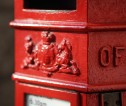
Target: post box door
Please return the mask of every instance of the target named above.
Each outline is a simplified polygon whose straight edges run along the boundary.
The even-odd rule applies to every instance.
[[[76,92],[72,91],[62,90],[51,88],[44,87],[40,86],[33,85],[22,83],[17,82],[16,85],[16,106],[57,106],[55,105],[60,106],[79,106],[79,94]]]

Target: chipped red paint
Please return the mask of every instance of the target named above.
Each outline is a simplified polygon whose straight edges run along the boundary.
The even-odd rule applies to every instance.
[[[70,10],[52,10],[24,9],[23,0],[15,0],[15,19],[9,24],[15,28],[15,71],[13,75],[13,79],[16,83],[16,106],[25,106],[24,101],[25,92],[26,93],[42,96],[45,95],[49,97],[52,97],[70,101],[71,106],[104,106],[104,99],[102,95],[107,92],[115,93],[115,91],[121,93],[122,106],[125,106],[126,96],[125,92],[126,90],[126,39],[126,7],[126,1],[124,0],[76,0],[76,9]],[[43,31],[47,37],[41,38]],[[68,94],[70,98],[68,99]]]

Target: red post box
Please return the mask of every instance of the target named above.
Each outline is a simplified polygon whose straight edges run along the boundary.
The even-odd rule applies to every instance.
[[[15,100],[16,102],[16,106],[72,106],[126,106],[126,76],[126,20],[126,1],[124,0],[68,0],[45,0],[47,1],[39,0],[15,0],[15,19],[9,24],[15,28],[15,72],[13,75],[13,79],[15,80],[16,92]]]

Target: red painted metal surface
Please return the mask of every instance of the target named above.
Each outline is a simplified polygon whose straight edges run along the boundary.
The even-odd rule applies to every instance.
[[[100,97],[98,93],[95,93],[91,94],[87,94],[87,98],[86,96],[87,100],[86,102],[88,103],[85,105],[90,106],[101,106],[100,101],[101,103],[100,98]]]
[[[25,1],[21,0],[15,0],[15,18],[20,20],[23,19],[32,19],[29,21],[36,20],[51,21],[58,21],[62,22],[60,21],[77,22],[85,22],[87,19],[87,7],[86,9],[87,5],[87,1],[86,0],[82,1],[84,0],[77,0],[76,3],[76,10],[54,10],[52,11],[48,10],[44,10],[28,9],[24,9],[23,2]],[[83,10],[83,15],[82,13]]]
[[[122,92],[122,106],[125,106],[126,104],[126,92]]]
[[[78,66],[79,70],[83,70],[84,73],[81,73],[80,71],[80,75],[73,75],[62,73],[61,73],[58,71],[50,77],[47,77],[47,71],[43,72],[45,71],[39,69],[25,68],[27,69],[23,68],[22,69],[22,65],[24,65],[24,60],[28,55],[25,48],[25,38],[29,35],[31,36],[35,43],[37,43],[41,41],[41,31],[34,31],[20,30],[16,30],[15,34],[16,34],[15,50],[16,50],[15,66],[16,72],[26,74],[35,76],[44,77],[50,79],[58,79],[60,80],[73,82],[80,83],[87,83],[87,51],[87,35],[85,34],[67,33],[55,32],[51,32],[56,35],[56,40],[57,44],[59,44],[61,43],[63,39],[68,39],[70,42],[72,46],[72,53],[74,61],[77,63],[77,68]],[[81,62],[81,59],[83,59],[83,62]],[[80,46],[83,44],[85,46]],[[74,43],[75,41],[76,43],[76,44]],[[69,66],[68,68],[70,68]],[[17,45],[19,46],[16,46]]]
[[[71,106],[79,106],[80,102],[79,95],[77,92],[73,92],[64,90],[57,89],[44,87],[32,85],[30,84],[28,84],[16,82],[16,106],[25,106],[26,102],[25,98],[27,94],[28,95],[32,95],[41,96],[49,98],[53,98],[61,100],[68,101],[70,102]]]
[[[126,42],[125,44],[126,36],[126,13],[126,2],[125,0],[119,1],[121,0],[76,0],[76,8],[69,10],[47,10],[28,8],[30,7],[24,4],[25,0],[15,0],[15,19],[9,24],[15,28],[15,73],[13,74],[13,78],[16,83],[16,106],[24,106],[24,97],[25,93],[28,93],[41,96],[45,95],[49,97],[52,97],[70,101],[72,104],[72,106],[104,106],[105,102],[103,95],[110,91],[114,96],[114,92],[117,91],[122,95],[121,97],[122,101],[121,102],[122,106],[125,106],[125,96],[126,84],[125,69],[126,71]]]
[[[126,17],[125,19],[126,15],[125,13],[126,11],[126,1],[124,0],[100,0],[101,1],[97,0],[88,0],[88,22],[91,23],[97,24],[95,23],[104,24],[112,24],[116,23],[117,24],[119,23],[126,24]]]
[[[27,36],[25,40],[25,47],[27,55],[23,62],[22,68],[25,69],[34,69],[39,71],[45,74],[50,77],[55,73],[63,73],[75,75],[80,75],[80,71],[78,67],[76,62],[73,59],[72,52],[72,48],[71,44],[69,40],[64,38],[61,42],[60,44],[56,44],[56,36],[52,33],[48,32],[45,32],[41,33],[41,40],[37,43],[35,44],[31,36]]]
[[[110,84],[125,84],[126,82],[125,72],[126,68],[126,48],[126,41],[125,43],[126,37],[126,32],[124,31],[120,32],[122,31],[115,32],[111,31],[112,32],[95,32],[89,33],[89,54],[88,58],[89,64],[89,83],[92,84],[97,84],[101,85]],[[95,45],[95,47],[91,47],[94,45]],[[93,56],[92,54],[93,52]]]

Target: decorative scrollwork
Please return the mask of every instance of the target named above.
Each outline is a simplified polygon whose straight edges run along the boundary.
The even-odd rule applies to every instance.
[[[25,40],[25,47],[27,55],[28,56],[24,59],[22,67],[24,69],[30,68],[35,69],[42,72],[48,74],[46,75],[50,76],[54,73],[58,72],[59,73],[64,73],[68,74],[79,75],[80,73],[80,71],[76,63],[73,59],[72,52],[72,47],[68,39],[63,39],[61,43],[57,45],[56,42],[56,38],[54,34],[49,32],[44,32],[41,34],[42,40],[35,44],[30,36],[27,36]]]

